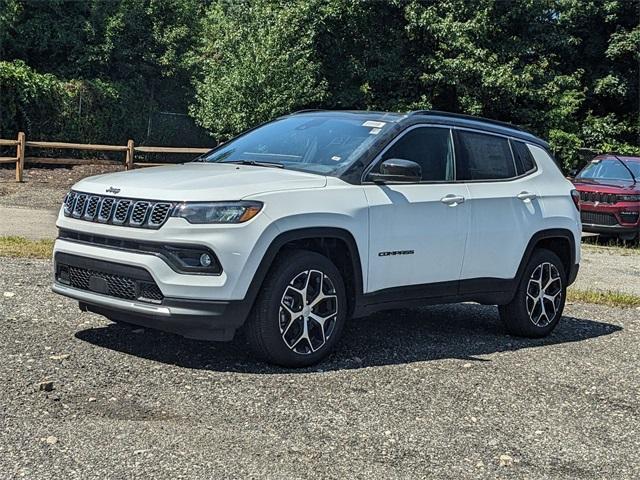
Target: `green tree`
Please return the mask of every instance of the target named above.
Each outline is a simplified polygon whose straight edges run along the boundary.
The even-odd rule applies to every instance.
[[[251,2],[222,2],[212,4],[208,10],[202,26],[202,43],[198,51],[198,61],[202,75],[196,82],[196,101],[190,111],[204,127],[212,131],[215,137],[225,138],[278,115],[319,103],[326,97],[326,82],[321,79],[318,63],[313,58],[314,47],[312,34],[315,14],[312,2],[300,1],[285,4],[260,0]]]

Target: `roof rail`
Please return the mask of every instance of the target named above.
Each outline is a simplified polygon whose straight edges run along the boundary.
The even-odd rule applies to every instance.
[[[521,131],[526,131],[518,126],[510,123],[491,119],[464,114],[435,110],[416,110],[408,113],[408,115],[424,115],[441,116],[482,122],[496,125]]]
[[[325,109],[303,109],[291,113],[290,115],[312,112],[317,112],[328,111]]]

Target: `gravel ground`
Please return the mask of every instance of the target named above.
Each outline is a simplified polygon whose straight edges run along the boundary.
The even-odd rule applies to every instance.
[[[288,478],[544,478],[563,479],[640,478],[640,420],[640,312],[636,309],[614,309],[578,304],[568,306],[564,320],[552,336],[544,340],[522,340],[505,335],[494,308],[467,304],[379,314],[350,324],[339,351],[317,368],[291,372],[254,362],[239,344],[207,344],[156,332],[115,325],[95,315],[79,312],[74,302],[49,293],[51,262],[2,259],[0,266],[0,359],[0,477],[5,478]],[[53,381],[52,392],[39,389],[44,380]]]
[[[574,286],[581,289],[612,290],[640,296],[640,249],[596,246],[582,243],[582,256],[579,274]]]

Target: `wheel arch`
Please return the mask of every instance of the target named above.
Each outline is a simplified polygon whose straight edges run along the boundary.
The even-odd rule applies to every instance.
[[[363,274],[360,253],[354,237],[347,229],[332,227],[309,227],[285,231],[276,236],[267,248],[249,285],[245,298],[249,311],[253,306],[264,281],[277,256],[290,247],[320,252],[333,261],[341,272],[348,292],[349,313],[353,314],[360,302],[363,292]],[[342,245],[346,246],[346,251],[339,253],[338,247]]]
[[[557,228],[537,231],[531,238],[525,250],[518,268],[516,278],[519,281],[534,251],[539,248],[545,248],[557,254],[563,263],[564,266],[568,284],[572,284],[577,275],[578,265],[576,262],[576,242],[573,234],[570,229]]]

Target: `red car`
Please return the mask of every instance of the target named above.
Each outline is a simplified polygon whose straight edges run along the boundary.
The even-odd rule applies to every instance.
[[[610,154],[598,155],[576,175],[573,181],[579,193],[582,225],[583,231],[597,233],[619,237],[624,240],[632,240],[638,237],[640,230],[640,182],[640,157],[621,156]]]

